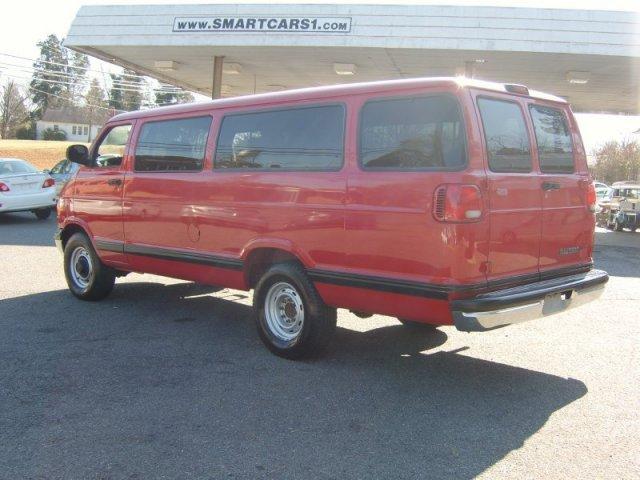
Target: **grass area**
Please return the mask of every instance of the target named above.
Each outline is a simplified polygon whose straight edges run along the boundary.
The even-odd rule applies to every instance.
[[[14,140],[10,139],[6,140],[0,139],[0,158],[5,157],[19,158],[27,161],[39,169],[52,168],[59,160],[66,158],[66,148],[71,145],[79,142],[57,141],[31,140]]]

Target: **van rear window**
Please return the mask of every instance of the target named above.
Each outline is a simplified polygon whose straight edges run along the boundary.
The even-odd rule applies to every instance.
[[[209,115],[200,117],[147,122],[142,126],[135,152],[135,170],[148,172],[179,171],[197,171],[202,169],[204,159],[207,140],[212,119]]]
[[[573,173],[574,169],[573,151],[571,138],[563,111],[553,108],[536,105],[530,105],[530,110],[536,138],[537,148],[541,171],[547,173]]]
[[[480,97],[477,102],[481,114],[489,163],[490,170],[496,172],[511,173],[530,172],[532,168],[530,148],[530,142],[522,112],[518,104],[514,102],[484,98]]]
[[[466,164],[465,133],[457,101],[454,97],[446,95],[377,100],[366,103],[362,108],[360,120],[360,164],[366,169],[411,170],[457,170],[463,168]]]
[[[313,170],[338,170],[343,164],[344,122],[345,113],[342,105],[329,105],[325,106],[294,108],[224,116],[217,145],[214,168],[219,169]]]

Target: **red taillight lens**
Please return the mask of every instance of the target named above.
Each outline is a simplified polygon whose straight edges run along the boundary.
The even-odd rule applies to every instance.
[[[42,188],[48,188],[53,186],[54,184],[55,186],[55,180],[52,178],[46,178],[42,186]]]
[[[5,183],[1,182],[0,183],[0,192],[6,192],[10,191],[10,188]]]
[[[436,220],[444,222],[472,222],[477,221],[482,217],[483,211],[483,207],[482,196],[479,188],[475,185],[448,184],[439,186],[435,191],[433,209],[433,214]]]
[[[588,207],[591,212],[595,212],[595,209],[597,201],[595,186],[593,182],[590,182],[587,187],[586,198],[586,202]]]

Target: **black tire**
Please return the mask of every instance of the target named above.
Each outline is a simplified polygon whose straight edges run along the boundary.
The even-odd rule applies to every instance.
[[[273,265],[259,280],[254,291],[254,306],[258,333],[265,346],[276,355],[289,359],[307,358],[317,356],[326,349],[335,331],[337,318],[336,309],[326,306],[302,266],[296,263],[282,263]],[[277,328],[273,327],[274,319],[273,311],[268,312],[267,297],[272,299],[278,289],[284,289],[283,293],[278,298],[288,303],[281,309],[281,316],[294,322],[293,315],[297,320],[300,311],[303,320],[291,324],[291,332],[283,332],[292,336],[297,329],[294,338],[284,338],[278,334]],[[272,301],[271,305],[281,305]],[[291,307],[293,313],[286,310]]]
[[[51,208],[42,208],[33,211],[34,215],[40,220],[45,220],[49,218],[51,214]]]
[[[429,331],[436,331],[437,325],[410,320],[398,318],[398,320],[403,326],[414,329],[418,330]]]
[[[76,233],[67,241],[64,251],[64,267],[65,277],[69,288],[73,295],[82,300],[97,301],[107,297],[112,290],[115,282],[116,272],[101,262],[87,236],[82,233]]]

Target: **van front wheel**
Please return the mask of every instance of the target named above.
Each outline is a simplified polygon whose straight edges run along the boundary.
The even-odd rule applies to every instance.
[[[115,280],[116,272],[101,262],[88,237],[82,233],[75,233],[67,242],[64,249],[64,268],[66,280],[70,290],[78,299],[96,301],[104,298],[112,291]]]
[[[293,359],[316,356],[326,348],[332,337],[336,327],[337,314],[335,309],[324,304],[315,287],[301,266],[294,263],[274,264],[259,280],[254,293],[254,308],[256,312],[257,329],[261,339],[270,351],[284,358]]]

